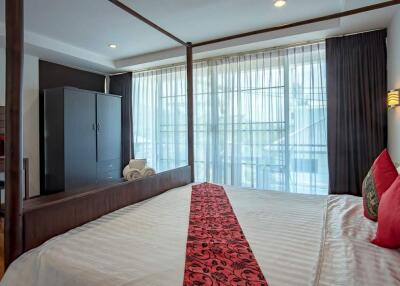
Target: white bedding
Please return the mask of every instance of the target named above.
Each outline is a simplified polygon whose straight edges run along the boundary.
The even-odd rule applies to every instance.
[[[249,243],[270,286],[301,285],[400,285],[400,251],[380,248],[368,242],[375,233],[376,224],[363,217],[361,198],[349,196],[320,196],[293,194],[236,188],[224,186],[233,208]],[[52,239],[41,246],[24,254],[10,266],[0,284],[2,286],[66,286],[111,285],[115,286],[142,285],[165,285],[169,286],[182,285],[185,257],[191,189],[191,185],[172,190],[153,198],[117,211]]]

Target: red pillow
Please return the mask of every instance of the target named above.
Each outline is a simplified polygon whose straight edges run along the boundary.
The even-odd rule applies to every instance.
[[[396,248],[400,248],[400,177],[399,175],[392,185],[384,194],[380,202],[378,213],[379,218],[376,236],[372,243],[382,247],[395,249]]]
[[[364,209],[364,213],[365,217],[375,221],[378,219],[378,212],[379,202],[384,192],[390,187],[397,177],[398,173],[393,163],[387,150],[385,149],[378,157],[373,164],[371,168],[363,182],[362,186],[362,190]]]

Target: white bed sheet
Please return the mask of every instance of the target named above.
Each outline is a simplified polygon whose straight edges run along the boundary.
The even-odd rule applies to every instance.
[[[361,198],[349,196],[317,196],[244,189],[224,186],[246,237],[270,286],[302,285],[400,285],[400,251],[380,248],[369,242],[375,232],[376,224],[363,217]],[[153,198],[117,211],[52,239],[41,246],[24,254],[10,266],[0,284],[2,286],[102,286],[165,285],[169,286],[182,285],[185,257],[191,189],[191,185],[171,190]]]

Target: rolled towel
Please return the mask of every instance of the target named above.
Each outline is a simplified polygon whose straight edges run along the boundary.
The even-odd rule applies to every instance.
[[[136,180],[142,178],[142,174],[141,174],[140,170],[136,169],[130,169],[127,173],[126,177],[124,178],[130,181]]]
[[[135,169],[142,170],[146,167],[147,161],[146,159],[132,159],[129,161],[129,165],[130,169]]]
[[[149,167],[147,167],[142,170],[141,171],[142,176],[145,177],[155,175],[155,173],[156,173],[154,169]]]
[[[126,180],[127,174],[131,169],[129,166],[130,165],[128,165],[124,167],[123,172],[123,176]]]

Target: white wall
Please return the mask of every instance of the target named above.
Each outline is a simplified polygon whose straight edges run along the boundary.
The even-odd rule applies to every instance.
[[[388,53],[388,89],[396,89],[400,88],[400,10],[398,7],[398,10],[391,22],[388,29],[388,39],[387,43]],[[388,111],[388,147],[392,158],[394,162],[400,163],[400,107],[397,107]]]
[[[38,58],[29,55],[25,55],[24,60],[23,87],[23,115],[24,157],[29,158],[30,168],[30,172],[29,176],[30,182],[30,195],[32,196],[40,194],[40,174],[39,139],[39,97],[38,74]],[[5,50],[0,48],[0,105],[5,105]]]

